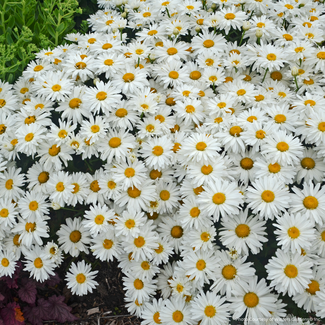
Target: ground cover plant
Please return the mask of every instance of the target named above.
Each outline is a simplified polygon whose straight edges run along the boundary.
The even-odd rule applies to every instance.
[[[92,32],[84,34],[76,31],[65,36],[68,43],[39,51],[15,84],[0,81],[0,235],[1,317],[4,324],[41,323],[51,318],[59,322],[75,320],[74,315],[54,286],[64,281],[72,295],[87,296],[98,290],[103,272],[116,260],[122,270],[126,306],[130,314],[138,316],[144,324],[225,324],[232,323],[267,324],[317,324],[325,317],[325,194],[324,180],[325,168],[325,90],[324,3],[306,0],[258,1],[110,1],[98,0],[99,10],[88,19]],[[65,269],[63,280],[54,272]],[[81,22],[78,27],[85,31],[87,27]],[[39,296],[46,291],[47,297]]]

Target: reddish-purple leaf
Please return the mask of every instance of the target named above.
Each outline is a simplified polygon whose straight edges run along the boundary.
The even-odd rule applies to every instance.
[[[36,299],[37,292],[35,282],[32,282],[34,281],[28,279],[27,281],[23,281],[26,283],[19,289],[18,294],[22,301],[24,301],[30,304],[34,304]]]
[[[43,283],[46,284],[49,286],[52,286],[53,287],[58,284],[61,280],[58,274],[56,272],[54,276],[50,276],[50,278]]]
[[[9,325],[20,325],[25,324],[23,315],[18,304],[14,302],[8,304],[3,308],[1,309],[0,314],[4,324]]]
[[[0,293],[0,301],[3,301],[5,297]]]
[[[64,302],[65,297],[63,296],[58,296],[52,295],[48,300],[49,303],[51,308],[48,316],[49,318],[47,319],[54,319],[62,323],[68,321],[73,321],[77,319],[74,315],[70,313],[70,312],[72,308],[66,305]]]

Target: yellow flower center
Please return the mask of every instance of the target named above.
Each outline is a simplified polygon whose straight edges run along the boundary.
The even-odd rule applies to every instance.
[[[320,51],[322,52],[317,53],[317,58],[323,60],[325,60],[325,52],[324,51]]]
[[[52,86],[52,90],[55,92],[57,92],[61,90],[61,86],[58,84],[56,84]]]
[[[125,226],[129,229],[133,228],[135,225],[135,221],[132,219],[127,219],[129,220],[125,221]]]
[[[103,91],[101,91],[96,94],[96,98],[97,100],[102,101],[106,99],[107,97],[107,93]]]
[[[6,189],[11,190],[13,186],[13,181],[14,180],[10,179],[6,181],[5,185]]]
[[[36,72],[38,72],[44,69],[45,68],[41,65],[36,65],[33,70]]]
[[[162,174],[163,173],[155,169],[154,169],[152,170],[151,170],[149,174],[150,178],[154,180],[161,177]]]
[[[250,293],[246,293],[243,299],[245,305],[249,308],[253,308],[258,305],[259,301],[259,297],[253,292],[248,292]]]
[[[162,190],[160,193],[160,198],[164,201],[165,201],[169,200],[170,196],[170,195],[169,191],[165,190]]]
[[[246,94],[246,90],[245,89],[241,89],[237,91],[237,95],[240,96],[242,96]]]
[[[106,249],[111,249],[113,245],[113,241],[108,239],[105,239],[103,242],[103,247]]]
[[[134,239],[134,245],[139,248],[140,248],[145,245],[145,241],[144,237],[140,236],[138,236],[138,237]]]
[[[32,223],[28,222],[25,224],[25,229],[27,232],[31,232],[35,231],[36,227],[36,223]]]
[[[107,186],[108,188],[113,189],[116,187],[116,183],[113,181],[108,181]]]
[[[224,266],[222,270],[222,274],[225,279],[230,280],[234,279],[237,273],[237,269],[232,265],[231,264]]]
[[[241,167],[246,170],[250,170],[253,167],[254,163],[252,159],[247,157],[243,158],[240,162]]]
[[[206,40],[203,42],[203,46],[206,48],[210,48],[213,47],[215,43],[214,42],[213,40]]]
[[[170,47],[172,48],[168,48],[167,51],[168,55],[174,55],[178,53],[178,50],[174,47]]]
[[[159,243],[159,245],[158,249],[155,249],[155,252],[158,254],[162,253],[164,250],[163,246]]]
[[[229,132],[232,136],[236,136],[237,137],[241,135],[239,134],[243,131],[241,127],[239,126],[234,126],[230,128]]]
[[[276,147],[279,151],[284,152],[288,150],[289,150],[289,145],[285,142],[279,142]]]
[[[145,270],[149,270],[150,269],[150,265],[149,262],[145,261],[144,260],[141,264],[142,269]]]
[[[205,269],[206,267],[206,263],[203,259],[199,259],[201,260],[198,260],[196,264],[196,268],[201,271]]]
[[[172,79],[177,79],[179,77],[179,73],[176,71],[170,71],[169,73],[169,77]]]
[[[55,144],[51,146],[48,151],[49,155],[54,156],[58,155],[58,154],[61,150],[60,146],[58,146]]]
[[[8,267],[9,265],[9,260],[7,258],[3,258],[1,261],[1,265],[5,267]]]
[[[270,61],[275,61],[277,58],[275,54],[274,53],[270,53],[265,57]]]
[[[112,137],[109,141],[109,143],[108,143],[110,147],[115,148],[119,147],[121,144],[121,139],[118,137]]]
[[[235,14],[231,13],[227,13],[227,15],[226,13],[224,17],[228,20],[231,20],[235,18],[236,17]]]
[[[194,72],[193,70],[190,74],[190,78],[193,80],[198,80],[201,76],[201,72],[196,70]]]
[[[315,280],[310,280],[312,281],[308,284],[308,288],[306,290],[309,294],[313,295],[317,294],[315,293],[320,290],[320,287],[319,282],[318,282]]]
[[[272,79],[278,81],[282,80],[283,76],[282,78],[282,73],[278,71],[273,71],[270,76],[271,76]]]
[[[235,229],[235,231],[236,235],[240,238],[244,238],[249,236],[250,232],[250,227],[248,225],[244,224],[239,224]]]
[[[9,210],[5,208],[4,208],[0,210],[0,217],[5,218],[7,218],[9,214]]]
[[[286,120],[286,116],[282,114],[277,114],[274,118],[275,122],[278,123],[284,123]]]
[[[273,202],[275,198],[275,196],[273,192],[269,190],[265,190],[261,195],[262,200],[266,202],[267,203]]]
[[[38,202],[36,201],[31,201],[29,204],[29,209],[32,211],[36,211],[38,208]]]
[[[208,175],[213,171],[213,167],[210,165],[205,165],[201,167],[201,171],[204,175]]]
[[[80,273],[78,275],[77,273],[76,280],[79,284],[80,284],[84,283],[86,280],[86,276],[84,274]]]
[[[265,24],[262,22],[258,22],[256,26],[259,28],[265,27]]]
[[[247,119],[248,122],[253,123],[254,120],[257,120],[257,117],[255,116],[249,116]]]
[[[34,262],[34,266],[37,268],[42,268],[43,267],[43,263],[41,257],[40,259],[39,257],[35,259]]]
[[[206,242],[210,240],[210,234],[207,232],[202,232],[200,236],[201,240],[204,242]]]
[[[87,65],[85,62],[79,61],[81,62],[77,62],[75,65],[77,69],[85,69]]]
[[[263,130],[257,130],[255,136],[256,134],[256,138],[260,139],[264,139],[266,135],[265,131]]]
[[[28,133],[25,137],[25,141],[28,142],[32,141],[34,137],[34,134],[32,133]]]
[[[216,312],[216,308],[214,306],[210,305],[208,305],[207,307],[206,305],[204,312],[207,317],[211,318],[215,316]]]
[[[124,82],[129,83],[133,81],[134,81],[135,75],[132,73],[127,73],[122,77],[124,81]]]
[[[123,108],[120,108],[116,110],[115,114],[116,116],[121,118],[126,116],[127,114],[128,116],[128,112],[127,110]]]
[[[218,192],[220,193],[216,193],[214,194],[212,199],[213,203],[219,205],[224,203],[226,199],[226,198],[225,194]]]
[[[173,311],[172,317],[173,321],[177,323],[179,323],[183,321],[184,316],[182,312],[178,310],[177,309],[174,313]]]
[[[152,153],[156,156],[160,156],[162,155],[164,151],[162,147],[160,146],[156,146],[154,147],[153,148]]]
[[[300,232],[299,229],[294,226],[290,228],[289,228],[287,232],[289,237],[293,239],[298,238],[300,236]]]
[[[318,130],[322,132],[324,132],[325,130],[325,122],[322,122],[318,124]]]
[[[44,171],[40,173],[38,177],[38,180],[40,184],[46,183],[49,179],[49,173]]]
[[[80,241],[81,237],[81,232],[77,230],[75,230],[71,232],[69,237],[71,242],[76,243]]]
[[[174,238],[181,238],[183,235],[183,228],[180,226],[174,226],[171,230],[171,236]]]
[[[141,195],[141,191],[138,188],[134,187],[131,188],[130,186],[127,191],[128,195],[132,198],[136,198],[140,196]]]
[[[298,270],[296,266],[291,264],[289,264],[284,268],[284,272],[286,276],[290,278],[294,278],[297,277],[298,273]]]
[[[65,189],[65,187],[63,182],[58,182],[56,185],[56,190],[59,192],[63,192]]]
[[[270,164],[269,163],[268,168],[270,172],[276,174],[274,173],[278,173],[281,169],[281,166],[277,163],[273,163],[275,164]]]
[[[315,162],[312,158],[306,157],[301,160],[301,166],[306,169],[313,169],[315,166]]]
[[[317,198],[316,198],[313,196],[309,196],[305,197],[303,201],[303,206],[304,204],[305,208],[310,209],[312,210],[317,208],[318,206],[318,202]]]
[[[135,174],[135,172],[134,168],[126,168],[124,173],[127,178],[133,177]]]
[[[103,215],[97,215],[94,220],[94,222],[98,225],[104,224],[103,223],[105,219]]]

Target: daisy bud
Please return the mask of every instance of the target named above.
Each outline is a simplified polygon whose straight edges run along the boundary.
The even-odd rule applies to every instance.
[[[195,30],[198,34],[201,30],[201,29],[198,25],[195,29]]]
[[[117,28],[113,28],[112,31],[114,33],[116,33],[118,29]]]
[[[128,13],[129,10],[126,8],[124,8],[124,12]],[[126,1],[127,3],[127,0]]]
[[[3,148],[9,151],[11,151],[15,148],[14,147],[11,143],[5,143],[4,145],[3,143]]]
[[[123,12],[121,15],[122,18],[126,18],[127,14],[127,12]]]
[[[293,66],[291,70],[291,73],[293,77],[295,77],[299,75],[299,71],[297,67],[295,66]]]
[[[257,38],[261,38],[263,35],[263,31],[261,29],[257,29],[255,34]]]
[[[179,34],[180,33],[178,29],[176,27],[173,31],[173,33],[175,36]]]
[[[250,29],[251,27],[251,23],[248,21],[244,21],[243,24],[243,30],[246,31]]]
[[[101,80],[99,78],[95,78],[93,81],[94,85],[97,85],[95,84]]]
[[[62,207],[56,202],[51,202],[51,206],[53,210],[58,210]]]
[[[213,10],[214,9],[210,8],[209,7],[208,12],[213,12]]]
[[[215,10],[217,7],[217,6],[214,2],[211,6],[211,9]]]

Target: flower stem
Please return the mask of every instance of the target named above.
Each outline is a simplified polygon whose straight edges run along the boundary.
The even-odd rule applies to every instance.
[[[240,43],[239,41],[239,45],[240,47],[242,42],[246,31],[244,30],[242,35],[241,38]]]
[[[267,68],[264,75],[262,82],[263,83],[265,79],[267,73],[269,69]]]

